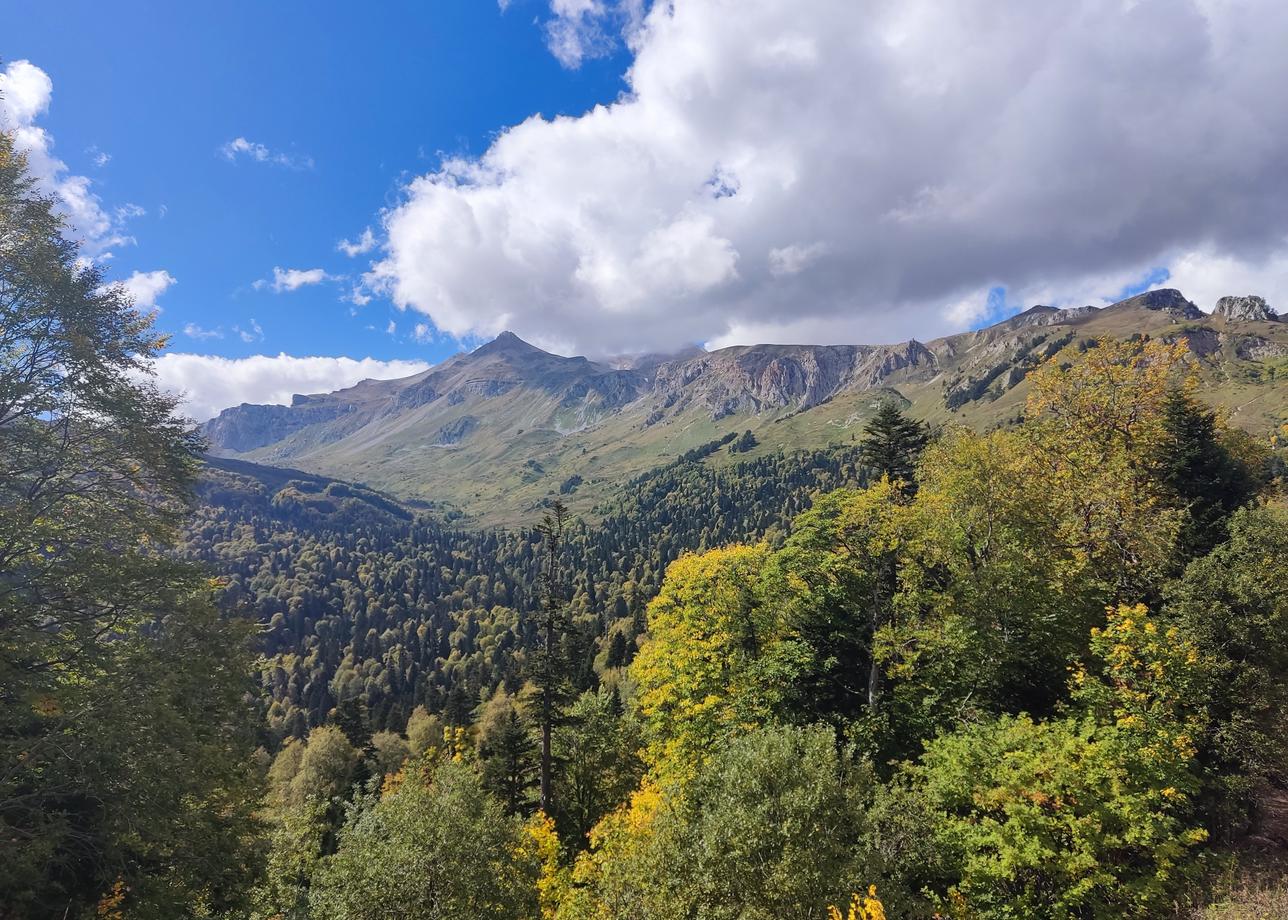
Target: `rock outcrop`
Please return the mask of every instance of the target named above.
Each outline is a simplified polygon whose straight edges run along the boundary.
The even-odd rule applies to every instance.
[[[1192,320],[1202,319],[1207,315],[1176,289],[1158,289],[1137,295],[1117,303],[1105,309],[1119,311],[1129,311],[1135,309],[1144,309],[1169,314],[1177,319]]]
[[[1262,297],[1254,295],[1244,296],[1225,296],[1219,299],[1215,306],[1214,313],[1232,321],[1278,321],[1279,317],[1276,311],[1271,308]]]

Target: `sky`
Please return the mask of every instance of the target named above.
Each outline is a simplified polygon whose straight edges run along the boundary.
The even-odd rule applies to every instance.
[[[507,329],[551,350],[592,356],[769,341],[873,343],[932,337],[989,323],[1036,303],[1098,306],[1148,287],[1177,286],[1205,310],[1224,294],[1257,293],[1288,309],[1288,6],[1276,0],[956,0],[431,0],[371,3],[228,0],[218,4],[0,2],[0,125],[15,133],[44,189],[57,198],[83,250],[173,337],[156,370],[198,419],[240,402],[288,402],[292,393],[334,390],[366,377],[405,376]]]

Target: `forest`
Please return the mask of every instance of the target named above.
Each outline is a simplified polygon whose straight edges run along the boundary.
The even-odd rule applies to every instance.
[[[1098,341],[1069,360],[1038,365],[1023,420],[994,430],[930,429],[884,398],[853,446],[743,458],[746,437],[713,443],[633,481],[583,520],[554,502],[526,531],[469,531],[356,484],[212,459],[149,369],[167,342],[79,250],[8,137],[0,133],[0,919],[14,918],[685,920],[1221,917],[1232,886],[1254,869],[1274,888],[1284,843],[1273,822],[1288,782],[1288,538],[1283,431],[1247,434],[1199,399],[1185,345],[1143,337]]]

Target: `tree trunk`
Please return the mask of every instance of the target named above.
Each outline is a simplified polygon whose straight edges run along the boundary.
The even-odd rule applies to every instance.
[[[551,741],[552,737],[552,721],[553,709],[551,697],[553,689],[549,678],[543,691],[542,712],[542,730],[540,760],[540,808],[547,815],[552,814],[551,778],[552,766]],[[550,620],[547,625],[545,641],[545,649],[547,668],[551,667],[553,660],[554,643],[553,610],[548,612]]]

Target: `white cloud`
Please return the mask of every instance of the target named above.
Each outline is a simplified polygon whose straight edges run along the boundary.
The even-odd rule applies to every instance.
[[[632,40],[641,26],[644,15],[644,0],[550,0],[550,16],[545,25],[548,48],[565,68],[577,69],[584,60],[605,56],[616,50],[620,39]],[[501,8],[504,13],[508,3],[502,3]]]
[[[206,329],[195,323],[188,322],[183,328],[184,335],[195,340],[216,339],[222,339],[224,335],[222,328]]]
[[[280,267],[274,267],[272,280],[263,279],[255,281],[253,285],[256,289],[270,288],[274,293],[292,292],[302,287],[319,284],[328,281],[340,280],[340,276],[334,276],[327,273],[322,268],[304,269],[284,269]]]
[[[165,291],[176,283],[176,279],[165,270],[155,270],[147,272],[134,271],[129,277],[120,283],[132,300],[139,310],[158,309],[157,300]]]
[[[1185,253],[1202,252],[1276,270],[1288,225],[1288,5],[1268,0],[1072,0],[1066,3],[799,0],[677,0],[654,3],[630,41],[635,54],[624,96],[577,117],[531,118],[504,131],[478,159],[453,158],[407,184],[402,201],[383,215],[383,247],[365,282],[454,336],[487,335],[508,327],[527,337],[567,340],[580,352],[640,351],[749,335],[774,339],[808,331],[822,340],[859,342],[933,336],[962,328],[996,285],[1051,301],[1099,302],[1160,265],[1182,278]],[[567,22],[601,22],[607,0],[567,0],[551,10]]]
[[[1282,314],[1288,311],[1288,238],[1280,246],[1266,253],[1244,257],[1207,250],[1195,250],[1184,253],[1172,262],[1170,277],[1161,286],[1180,288],[1200,308],[1211,312],[1220,296],[1256,294],[1265,298],[1270,306]]]
[[[246,402],[253,403],[289,404],[293,394],[328,392],[354,385],[365,378],[388,379],[409,376],[427,369],[430,365],[419,361],[359,359],[344,357],[298,357],[282,354],[276,356],[260,355],[237,359],[209,355],[165,353],[155,361],[158,384],[166,390],[184,396],[184,410],[198,420],[209,419],[225,408]]]
[[[239,136],[223,144],[219,151],[226,160],[236,163],[241,157],[256,162],[298,170],[313,169],[314,161],[311,156],[300,154],[292,154],[274,150],[260,143],[250,141],[244,137]]]
[[[370,252],[378,244],[372,229],[368,226],[357,239],[352,241],[346,239],[339,241],[336,249],[349,257],[353,257]]]
[[[263,329],[253,317],[249,321],[248,328],[243,328],[234,325],[233,329],[244,343],[251,343],[263,340],[264,336]]]
[[[388,323],[386,329],[386,333],[391,336],[395,334],[397,329],[395,321],[391,319]]]
[[[110,154],[105,151],[100,150],[96,145],[92,145],[84,152],[89,156],[96,167],[101,168],[107,165],[112,158]]]
[[[126,231],[125,222],[143,213],[136,205],[127,205],[112,213],[105,209],[89,178],[70,173],[68,166],[53,154],[54,138],[36,121],[49,110],[53,94],[53,82],[43,70],[25,59],[9,63],[0,74],[0,128],[11,133],[17,150],[26,154],[30,172],[42,192],[52,196],[67,219],[74,235],[81,243],[81,256],[88,260],[102,262],[112,258],[112,248],[133,244],[134,240]]]
[[[423,323],[416,323],[413,329],[412,336],[415,341],[422,344],[428,344],[434,342],[434,330],[429,324]]]

